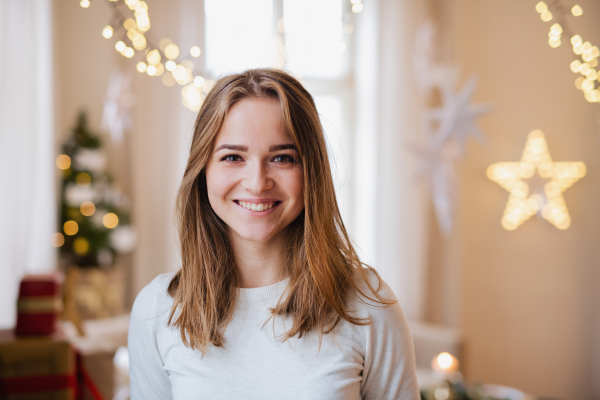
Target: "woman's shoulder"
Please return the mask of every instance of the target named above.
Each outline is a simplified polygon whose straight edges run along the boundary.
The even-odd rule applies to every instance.
[[[135,300],[132,310],[132,316],[142,319],[156,317],[160,308],[168,309],[172,303],[172,299],[168,292],[168,287],[175,273],[166,273],[157,276],[147,285],[140,291]]]

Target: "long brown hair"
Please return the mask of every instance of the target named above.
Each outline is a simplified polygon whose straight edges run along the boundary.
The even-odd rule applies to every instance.
[[[178,227],[182,258],[182,267],[171,281],[168,290],[174,301],[168,324],[179,328],[183,342],[186,346],[206,352],[209,345],[223,347],[222,330],[232,317],[237,297],[237,286],[234,255],[224,222],[215,214],[208,200],[205,170],[217,135],[229,109],[239,100],[249,97],[264,97],[276,99],[279,103],[286,132],[294,141],[302,162],[304,181],[304,210],[286,229],[287,253],[285,258],[290,277],[288,290],[272,311],[273,316],[290,316],[294,325],[283,335],[283,340],[296,336],[300,337],[315,328],[321,335],[329,332],[343,319],[355,325],[366,325],[370,321],[349,315],[347,304],[350,295],[359,295],[383,305],[389,305],[395,302],[381,297],[367,278],[367,270],[360,261],[351,243],[341,218],[336,199],[322,126],[312,97],[296,79],[283,71],[271,69],[252,69],[240,74],[227,76],[219,80],[207,96],[197,117],[189,158],[176,201],[176,220]],[[363,291],[361,282],[365,283],[369,293]]]

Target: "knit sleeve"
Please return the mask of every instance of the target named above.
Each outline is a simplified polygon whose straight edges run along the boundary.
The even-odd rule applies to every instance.
[[[366,313],[371,319],[372,323],[364,327],[365,353],[365,361],[361,386],[362,398],[366,400],[380,399],[385,400],[419,400],[420,396],[416,376],[414,349],[411,335],[404,315],[398,302],[386,308],[369,301],[364,307]],[[395,299],[394,294],[386,283],[382,280],[379,292],[384,298]],[[377,283],[374,279],[374,287],[377,288]]]
[[[158,300],[162,290],[167,290],[159,284],[162,277],[158,277],[142,290],[135,300],[132,311],[128,336],[128,344],[130,368],[130,400],[167,400],[172,399],[171,386],[168,372],[165,370],[158,346],[158,327],[159,319],[157,313]]]

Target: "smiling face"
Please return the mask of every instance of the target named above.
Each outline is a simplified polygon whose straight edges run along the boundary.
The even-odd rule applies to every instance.
[[[216,214],[227,224],[232,240],[246,240],[260,242],[268,242],[279,237],[287,226],[298,217],[304,207],[303,194],[303,172],[298,153],[292,140],[285,131],[278,100],[267,98],[248,97],[239,101],[231,107],[216,138],[214,147],[206,168],[207,193],[211,205]]]

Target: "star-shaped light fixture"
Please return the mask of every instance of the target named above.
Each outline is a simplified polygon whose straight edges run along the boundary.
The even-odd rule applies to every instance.
[[[502,220],[502,226],[508,230],[514,230],[533,215],[540,211],[543,217],[559,229],[566,229],[570,226],[571,220],[563,196],[563,192],[586,174],[586,168],[584,162],[552,162],[543,132],[539,130],[535,130],[530,133],[520,162],[503,162],[494,164],[488,167],[487,172],[488,177],[506,189],[510,194]],[[551,179],[545,184],[543,192],[530,194],[530,187],[523,179],[534,177],[536,170],[541,178]]]

